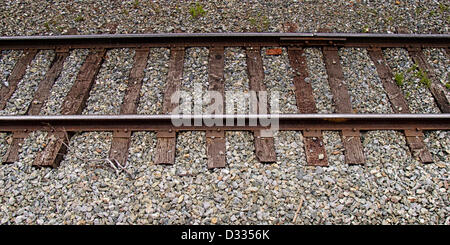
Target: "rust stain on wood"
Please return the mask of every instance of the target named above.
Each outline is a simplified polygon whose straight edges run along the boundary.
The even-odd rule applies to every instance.
[[[109,159],[117,161],[117,162],[123,166],[124,166],[127,160],[128,154],[128,149],[130,144],[131,138],[131,132],[128,132],[125,137],[123,134],[116,132],[113,132],[113,138],[111,143],[111,147],[109,153]]]
[[[63,131],[58,133],[54,133],[49,136],[50,139],[44,150],[42,152],[38,153],[33,163],[33,166],[40,167],[50,167],[54,168],[58,167],[64,156],[67,151],[67,147],[69,143],[69,138],[72,136],[66,135]]]
[[[406,137],[406,140],[408,145],[412,152],[412,155],[419,158],[422,163],[432,163],[433,159],[431,154],[428,150],[423,141],[423,136],[409,136],[411,137]]]
[[[32,101],[28,109],[27,114],[30,115],[38,115],[43,105],[50,95],[51,89],[53,87],[54,83],[61,73],[65,60],[69,54],[69,50],[62,52],[56,52],[56,55],[49,70],[47,72],[44,80],[40,82],[38,88],[35,93]]]
[[[272,137],[262,137],[261,135],[261,131],[257,130],[254,131],[255,149],[256,155],[259,161],[263,163],[269,163],[276,162],[277,159],[276,156],[275,148],[274,143],[274,138]]]
[[[93,50],[88,56],[80,69],[78,74],[77,79],[69,92],[66,97],[62,107],[61,114],[64,115],[69,115],[80,114],[84,108],[86,102],[89,96],[89,92],[94,84],[95,78],[101,66],[106,50],[104,49],[97,50]]]
[[[352,133],[346,132],[344,129],[341,134],[342,136],[342,140],[345,151],[345,160],[347,164],[356,165],[365,163],[365,158],[363,152],[363,148],[360,137],[360,132],[356,131]]]
[[[333,100],[335,104],[338,113],[353,113],[347,86],[344,82],[344,77],[338,54],[338,49],[335,47],[323,47],[323,54],[329,81],[330,89],[333,95]]]
[[[406,101],[403,96],[401,89],[397,85],[393,79],[393,75],[389,66],[387,65],[380,48],[375,48],[373,49],[369,49],[369,55],[374,63],[376,67],[379,76],[383,85],[384,89],[387,94],[390,101],[393,107],[394,113],[410,113],[410,111]]]
[[[282,53],[282,49],[280,48],[270,48],[272,49],[267,49],[266,51],[266,55],[281,55]]]
[[[8,149],[6,153],[3,157],[3,163],[6,164],[10,164],[15,162],[18,161],[18,155],[24,141],[24,137],[17,137],[14,132],[13,134],[13,138],[11,144]]]

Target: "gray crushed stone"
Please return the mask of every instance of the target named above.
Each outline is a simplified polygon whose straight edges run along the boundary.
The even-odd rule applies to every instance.
[[[111,133],[78,133],[71,139],[68,152],[57,170],[31,168],[31,162],[48,141],[44,132],[34,132],[24,141],[18,162],[0,167],[0,224],[309,224],[450,224],[448,194],[450,145],[448,132],[440,131],[425,132],[425,142],[436,163],[424,165],[412,157],[402,133],[394,131],[372,131],[361,136],[367,163],[363,166],[350,166],[345,163],[344,149],[338,132],[324,131],[324,141],[330,167],[306,167],[302,133],[293,131],[279,132],[274,135],[278,162],[271,164],[259,164],[255,156],[252,132],[226,132],[226,169],[206,170],[206,145],[205,132],[180,132],[177,138],[175,166],[155,165],[153,161],[156,144],[155,132],[134,132],[126,169],[132,174],[117,173],[109,166],[107,159],[111,141]],[[0,7],[0,35],[59,35],[75,27],[81,34],[106,33],[117,27],[117,33],[204,32],[257,31],[281,32],[284,28],[283,23],[290,21],[298,24],[300,32],[314,32],[323,27],[328,27],[334,32],[369,32],[390,33],[403,26],[413,33],[449,33],[448,4],[438,1],[419,3],[415,1],[349,1],[334,3],[311,1],[267,2],[201,2],[206,14],[195,18],[188,12],[195,2],[103,1],[92,2],[30,1],[26,2],[8,1]],[[392,113],[374,67],[364,50],[345,49],[340,51],[346,82],[358,113]],[[114,114],[118,112],[134,55],[131,49],[110,50],[88,101],[84,114]],[[147,67],[138,110],[140,114],[159,114],[168,67],[169,49],[152,49]],[[281,56],[263,56],[267,88],[282,91],[283,113],[296,112],[294,90],[285,49]],[[309,48],[304,51],[319,113],[332,113],[334,109],[320,50]],[[225,52],[225,91],[249,91],[245,65],[245,49],[227,48]],[[191,48],[186,51],[183,88],[192,93],[195,82],[201,82],[205,90],[208,84],[208,49]],[[65,65],[74,69],[62,74],[52,90],[52,97],[44,109],[44,114],[58,114],[62,96],[71,88],[76,70],[84,58],[86,51],[74,51]],[[406,75],[408,81],[401,87],[413,113],[439,113],[431,94],[410,75]],[[404,72],[413,65],[404,49],[387,49],[384,54],[394,72]],[[441,50],[424,50],[440,81],[445,80],[448,63]],[[4,81],[20,54],[3,50],[0,62],[0,77]],[[41,77],[53,55],[41,51],[30,68],[37,66]],[[8,104],[7,113],[20,113],[27,102],[18,102],[15,96]],[[29,98],[39,79],[30,74],[23,78],[31,81],[23,91]],[[0,156],[6,152],[11,136],[0,132]],[[303,204],[297,214],[297,209],[301,199]]]
[[[249,106],[242,101],[246,93],[247,97],[250,89],[249,82],[248,73],[246,63],[246,50],[243,48],[225,48],[224,70],[224,74],[225,102],[226,110],[225,108],[227,114],[249,114]]]
[[[127,88],[129,73],[133,64],[134,50],[128,49],[112,49],[107,52],[104,63],[103,63],[98,75],[97,75],[95,83],[90,91],[90,94],[88,99],[86,108],[83,110],[83,114],[119,114],[123,97]]]
[[[408,55],[408,51],[404,49],[384,49],[384,56],[387,62],[391,69],[394,76],[397,74],[403,75],[404,79],[402,81],[400,88],[402,89],[404,97],[405,98],[410,109],[411,113],[439,113],[440,111],[436,104],[432,95],[428,88],[420,82],[420,79],[415,76],[415,71],[409,70],[413,67],[414,63]]]
[[[315,32],[320,28],[326,27],[335,32],[360,32],[391,33],[396,31],[398,27],[406,28],[413,33],[449,33],[449,4],[442,1],[417,2],[412,0],[394,1],[387,2],[382,0],[368,1],[343,1],[337,2],[299,1],[267,2],[255,1],[247,2],[225,1],[221,2],[207,1],[167,2],[139,1],[130,0],[118,2],[104,0],[92,2],[79,1],[67,3],[62,1],[50,2],[42,1],[20,2],[10,1],[0,6],[1,20],[0,31],[1,35],[54,35],[66,33],[70,29],[74,28],[78,29],[80,34],[88,34],[107,33],[116,28],[118,33],[165,33],[177,30],[185,32],[246,32],[251,31],[282,32],[284,28],[283,24],[289,21],[297,24],[299,32]],[[196,2],[200,3],[203,13],[193,17],[190,10],[195,8]],[[43,12],[47,14],[37,14]]]
[[[0,87],[6,86],[10,86],[7,80],[13,69],[16,63],[17,63],[21,56],[23,52],[22,50],[3,50],[1,51],[0,60],[0,67],[2,72],[0,74]]]
[[[145,73],[143,80],[143,84],[140,93],[140,98],[137,110],[139,114],[161,114],[166,81],[169,67],[168,63],[170,55],[170,50],[163,48],[152,48],[150,51],[147,65],[144,71]]]
[[[54,56],[54,52],[49,50],[41,50],[36,56],[28,67],[23,77],[19,83],[18,82],[17,88],[9,100],[4,110],[0,111],[0,114],[5,115],[21,115],[25,114],[32,99],[35,91],[39,83],[45,76],[46,71],[49,69],[52,60]]]
[[[266,52],[268,48],[261,49],[262,55],[264,71],[264,84],[266,85],[268,94],[271,98],[270,101],[272,101],[272,93],[277,93],[279,97],[279,101],[273,103],[278,103],[279,107],[278,112],[283,114],[296,113],[298,112],[295,96],[295,87],[293,83],[293,79],[294,73],[289,64],[288,56],[286,48],[282,48],[282,55],[267,55]],[[278,111],[271,105],[271,113],[275,113]]]
[[[366,49],[354,48],[349,49],[340,49],[339,52],[345,83],[348,87],[351,101],[354,113],[392,113],[391,106],[380,79],[377,74],[376,68],[369,56]]]
[[[41,109],[40,114],[43,115],[55,115],[60,114],[61,108],[65,98],[76,79],[81,66],[86,58],[89,50],[77,49],[72,51],[65,61],[60,75],[55,82],[51,90],[49,98],[45,103]]]

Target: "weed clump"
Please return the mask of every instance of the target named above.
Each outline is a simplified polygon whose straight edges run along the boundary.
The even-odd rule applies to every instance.
[[[203,6],[199,3],[198,2],[194,4],[196,5],[194,6],[192,6],[189,11],[190,13],[192,18],[196,18],[195,19],[205,15],[206,13],[206,12],[203,8]]]
[[[402,73],[396,73],[394,79],[396,83],[398,86],[402,86],[404,83],[404,74]]]
[[[82,16],[77,16],[75,19],[76,22],[79,22],[84,21],[84,17]]]
[[[262,32],[266,30],[268,30],[270,23],[269,18],[265,15],[260,14],[262,13],[258,13],[256,17],[250,17],[249,20],[251,27],[257,32]]]

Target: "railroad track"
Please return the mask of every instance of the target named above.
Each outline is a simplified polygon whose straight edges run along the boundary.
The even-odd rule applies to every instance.
[[[208,168],[226,167],[224,131],[243,130],[254,132],[256,156],[260,162],[269,163],[277,161],[273,136],[274,130],[300,130],[303,134],[307,165],[327,166],[328,162],[323,139],[322,130],[340,131],[345,152],[345,161],[349,164],[364,164],[365,160],[360,135],[360,131],[379,130],[403,130],[409,149],[424,163],[430,163],[434,160],[423,142],[424,130],[450,130],[450,119],[449,90],[437,81],[422,52],[423,48],[443,48],[449,56],[450,35],[430,34],[349,34],[327,33],[225,33],[195,34],[174,33],[170,34],[125,34],[10,37],[0,37],[0,50],[20,49],[25,51],[7,79],[7,84],[0,87],[0,110],[4,109],[25,73],[27,68],[39,50],[50,49],[56,52],[53,62],[36,90],[25,116],[0,116],[0,132],[12,133],[12,141],[2,163],[12,163],[18,160],[18,154],[22,143],[31,131],[48,131],[50,141],[34,160],[33,165],[40,167],[58,167],[75,132],[92,131],[113,131],[113,137],[109,158],[121,164],[126,163],[132,132],[138,131],[156,131],[157,145],[154,160],[155,164],[174,164],[177,132],[192,130],[206,131]],[[209,47],[209,90],[224,98],[224,49],[228,47],[244,47],[246,51],[247,72],[251,91],[249,103],[253,106],[250,114],[223,114],[225,104],[214,100],[216,107],[214,113],[191,115],[172,113],[178,105],[170,100],[176,92],[180,90],[186,47]],[[338,48],[366,48],[375,65],[383,87],[395,114],[353,114],[349,92],[344,80]],[[129,80],[120,109],[120,115],[81,115],[108,49],[127,48],[135,49],[134,63],[129,76]],[[287,47],[290,66],[294,71],[294,82],[298,114],[267,114],[268,108],[264,106],[264,73],[261,54],[262,47]],[[442,114],[411,114],[406,101],[382,53],[384,48],[405,48],[419,68],[431,82],[428,87]],[[170,48],[169,72],[165,84],[163,111],[164,115],[137,115],[137,108],[150,49],[157,47]],[[65,99],[59,116],[39,116],[43,105],[50,95],[52,87],[63,69],[64,62],[72,49],[90,49],[89,54],[81,67],[76,79]],[[321,48],[323,55],[336,114],[318,114],[311,84],[304,78],[308,77],[304,49],[310,47]],[[280,50],[273,49],[274,54]]]

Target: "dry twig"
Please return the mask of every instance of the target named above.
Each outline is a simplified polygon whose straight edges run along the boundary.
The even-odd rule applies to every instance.
[[[128,166],[126,161],[123,166],[120,162],[115,159],[111,159],[107,158],[105,159],[89,159],[85,160],[85,162],[92,161],[96,161],[105,162],[109,163],[109,165],[116,173],[118,176],[121,172],[125,172],[131,180],[133,178],[131,173],[125,168]],[[64,135],[65,139],[68,143],[70,142],[70,138],[66,130],[63,127],[63,131],[61,131]],[[51,130],[51,132],[57,132],[57,131],[52,125],[48,124],[47,125]],[[69,145],[65,143],[63,139],[62,143],[65,147],[69,148]]]
[[[303,204],[304,199],[303,198],[302,196],[300,199],[300,202],[296,211],[295,215],[293,219],[293,223],[295,223],[297,219],[298,215]]]

